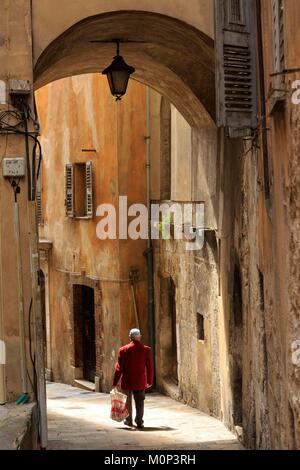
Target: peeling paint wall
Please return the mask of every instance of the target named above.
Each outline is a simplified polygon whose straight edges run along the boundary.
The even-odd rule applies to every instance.
[[[215,129],[201,129],[191,128],[187,122],[170,103],[168,113],[165,98],[162,98],[151,90],[151,154],[152,176],[151,196],[153,200],[162,202],[169,192],[169,198],[173,203],[205,202],[205,226],[212,229],[206,233],[203,250],[197,251],[187,251],[185,240],[154,240],[154,259],[155,263],[154,280],[156,327],[156,347],[157,385],[159,389],[173,397],[211,414],[219,416],[220,397],[218,317],[218,244],[215,232],[218,208],[213,210],[213,198],[217,193],[217,133]],[[204,316],[204,339],[199,339],[198,322],[198,315]],[[174,375],[174,364],[176,360],[173,350],[174,335],[177,343],[177,379]],[[172,308],[176,310],[176,334],[172,327]],[[169,186],[165,183],[169,178]]]
[[[5,340],[6,350],[6,366],[0,365],[0,377],[1,383],[5,384],[6,390],[4,400],[13,401],[22,394],[20,363],[19,319],[19,312],[17,274],[17,247],[15,239],[13,211],[14,195],[8,180],[3,178],[1,172],[0,185],[0,213],[1,229],[0,269],[2,270],[0,290],[1,301],[3,308],[3,319],[1,314],[0,325],[4,325],[4,335],[1,339]],[[11,2],[5,1],[1,10],[0,21],[0,69],[1,97],[0,112],[13,108],[9,95],[9,77],[21,77],[32,82],[33,78],[31,31],[31,12],[29,0],[18,0],[17,4],[18,8],[11,8]],[[22,262],[23,271],[22,278],[24,297],[25,329],[27,360],[27,367],[29,374],[33,377],[32,365],[29,356],[29,308],[32,295],[30,274],[30,261],[28,237],[29,230],[27,215],[27,179],[22,179],[20,183],[21,192],[18,198],[20,210],[20,222]],[[23,135],[11,135],[1,134],[0,139],[1,166],[3,157],[24,156],[25,143]],[[28,382],[28,390],[32,395],[32,387]],[[3,82],[6,86],[3,91]],[[30,151],[32,146],[29,141]]]
[[[106,79],[97,74],[73,77],[53,83],[36,92],[37,105],[42,132],[41,142],[43,149],[43,190],[42,197],[44,225],[40,229],[40,237],[52,241],[50,276],[50,304],[52,351],[52,371],[54,380],[71,383],[79,372],[71,367],[72,336],[71,321],[73,313],[71,309],[72,302],[71,273],[85,272],[86,277],[99,279],[101,294],[101,324],[103,328],[103,338],[97,338],[97,355],[103,356],[102,367],[97,372],[100,377],[100,390],[110,390],[113,370],[120,344],[128,341],[128,331],[135,323],[132,294],[128,280],[130,266],[138,266],[140,281],[136,288],[137,303],[144,340],[148,339],[146,273],[146,260],[142,253],[146,248],[146,240],[98,240],[95,227],[100,220],[96,215],[96,208],[103,203],[111,203],[118,211],[118,198],[122,195],[128,195],[128,206],[136,202],[146,204],[145,142],[146,108],[145,100],[146,88],[134,81],[130,82],[126,96],[121,102],[116,103],[109,90]],[[92,220],[79,220],[67,218],[65,214],[65,165],[69,163],[93,161],[94,203],[94,216]]]

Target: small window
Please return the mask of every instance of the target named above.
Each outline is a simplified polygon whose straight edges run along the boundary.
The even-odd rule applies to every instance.
[[[92,162],[88,162],[84,163],[66,164],[66,198],[65,202],[66,210],[66,215],[71,218],[92,218],[93,214],[92,195]]]
[[[259,281],[259,287],[260,303],[260,307],[262,311],[265,309],[264,289],[264,277],[263,273],[259,270],[258,269]]]
[[[198,340],[200,341],[204,341],[205,339],[204,322],[204,317],[202,314],[198,313],[197,314],[197,328]]]
[[[243,325],[243,312],[242,289],[242,283],[241,272],[239,267],[237,263],[234,268],[233,289],[233,312],[234,326],[237,327],[242,327]]]

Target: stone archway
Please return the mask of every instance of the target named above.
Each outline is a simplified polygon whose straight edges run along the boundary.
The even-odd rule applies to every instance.
[[[142,11],[118,11],[90,17],[75,24],[51,42],[37,60],[34,70],[35,87],[38,88],[50,82],[65,77],[85,73],[100,72],[110,63],[115,52],[114,38],[118,37],[125,41],[121,46],[121,53],[136,70],[133,78],[151,87],[168,98],[191,125],[198,127],[214,127],[215,103],[214,74],[214,55],[213,40],[202,32],[182,21],[164,15]],[[95,40],[104,42],[94,43],[90,42]]]

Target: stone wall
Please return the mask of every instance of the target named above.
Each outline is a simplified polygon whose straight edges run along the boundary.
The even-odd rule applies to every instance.
[[[219,364],[218,313],[218,244],[216,232],[217,211],[215,207],[217,191],[217,134],[215,129],[198,130],[191,127],[172,105],[167,112],[167,103],[151,91],[151,98],[151,136],[156,138],[151,143],[151,163],[157,175],[152,174],[152,199],[162,203],[168,194],[171,201],[183,206],[184,202],[205,202],[205,224],[207,228],[203,250],[197,251],[188,251],[186,241],[173,239],[154,241],[154,281],[156,324],[156,347],[157,385],[159,389],[178,399],[209,413],[219,416],[220,394]],[[174,335],[177,343],[177,378],[174,373],[174,364],[176,360],[173,349]],[[199,337],[199,321],[204,322],[204,339]],[[176,330],[172,324],[172,310],[175,310]],[[157,148],[157,135],[161,146]]]
[[[39,432],[38,413],[38,408],[36,403],[31,403],[20,406],[13,404],[9,404],[0,407],[0,450],[38,450],[38,436]]]

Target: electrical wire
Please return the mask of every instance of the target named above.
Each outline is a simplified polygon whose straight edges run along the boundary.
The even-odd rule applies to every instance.
[[[36,118],[32,116],[31,108],[21,98],[20,103],[20,110],[12,110],[10,109],[0,112],[0,133],[6,133],[6,138],[5,157],[7,145],[7,139],[9,134],[15,134],[24,135],[25,139],[26,160],[28,180],[28,198],[30,201],[35,194],[35,181],[36,176],[32,173],[31,168],[35,169],[35,165],[37,148],[39,149],[39,161],[37,175],[39,174],[42,156],[42,149],[37,137],[37,131],[39,128]],[[32,310],[32,297],[31,299],[29,308],[28,319],[29,343],[29,349],[30,357],[33,368],[33,373],[34,377],[33,380],[27,368],[26,372],[36,399],[37,399],[37,381],[36,358],[32,350],[31,314]],[[17,197],[20,192],[20,178],[10,178],[9,180],[14,193],[14,199],[17,203]],[[30,161],[29,142],[29,138],[34,139],[34,144],[32,152],[32,166]],[[30,119],[33,122],[36,132],[28,132],[28,122]]]
[[[34,100],[34,116],[29,105],[25,102],[23,98],[20,98],[19,102],[18,102],[20,109],[8,109],[0,113],[0,133],[5,133],[7,137],[10,134],[17,134],[24,135],[25,139],[26,162],[28,177],[28,200],[34,200],[36,196],[36,182],[39,176],[42,158],[42,152],[41,145],[38,139],[39,129],[39,125],[37,116],[36,104]],[[34,139],[34,145],[32,151],[31,161],[30,162],[29,145],[29,138]],[[28,123],[30,120],[33,124],[35,131],[29,132],[28,127]],[[37,148],[39,152],[39,158],[37,172],[36,171]],[[10,123],[12,119],[14,122]]]
[[[26,162],[28,183],[28,200],[34,200],[36,195],[36,182],[39,176],[42,158],[42,151],[40,143],[38,139],[39,129],[36,106],[34,101],[34,117],[29,105],[25,102],[23,97],[20,97],[17,104],[20,109],[10,109],[0,112],[0,134],[6,134],[6,142],[4,154],[2,158],[6,155],[8,136],[10,134],[16,134],[23,135],[25,139]],[[36,401],[38,400],[37,375],[36,364],[36,357],[35,352],[33,355],[32,346],[31,319],[33,299],[31,298],[29,309],[28,318],[29,346],[30,359],[33,367],[33,381],[27,368],[26,372],[32,388]],[[20,192],[20,178],[16,179],[10,177],[10,183],[14,193],[15,202],[17,202],[17,196]],[[32,151],[32,162],[30,162],[29,138],[34,139],[34,145]],[[40,428],[41,418],[40,407],[38,407],[38,432],[40,440]],[[29,133],[28,124],[30,120],[33,124],[35,131]],[[39,150],[39,158],[37,172],[36,171],[36,163],[37,147]]]

